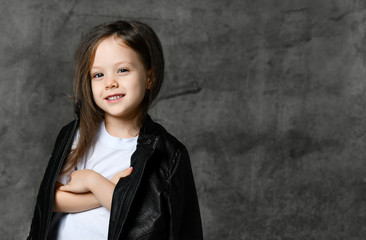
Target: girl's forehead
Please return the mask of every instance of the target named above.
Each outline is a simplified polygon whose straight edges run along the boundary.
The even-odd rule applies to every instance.
[[[98,48],[102,43],[106,43],[108,44],[113,43],[118,44],[124,47],[129,47],[124,41],[123,39],[117,36],[113,36],[115,35],[111,36],[110,36],[103,39],[98,43]]]
[[[105,65],[114,64],[117,62],[125,62],[136,63],[140,61],[137,53],[130,47],[117,37],[110,37],[101,41],[97,46],[94,58],[93,66]]]

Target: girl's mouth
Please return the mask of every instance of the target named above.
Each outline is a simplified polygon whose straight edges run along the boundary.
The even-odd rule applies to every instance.
[[[126,95],[124,94],[114,94],[116,95],[111,95],[106,97],[105,100],[106,100],[110,103],[113,103],[118,101],[124,97]]]

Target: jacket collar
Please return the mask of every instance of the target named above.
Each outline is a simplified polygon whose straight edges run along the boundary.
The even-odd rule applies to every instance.
[[[154,123],[149,114],[147,114],[143,122],[142,126],[140,130],[140,133],[147,134],[147,135],[151,134],[154,130]]]
[[[142,146],[149,148],[150,150],[154,150],[156,147],[158,139],[158,135],[156,132],[156,125],[149,115],[146,115],[145,120],[144,118],[143,124],[140,130],[139,135],[137,142],[137,147]],[[135,158],[132,158],[132,166],[134,163]]]

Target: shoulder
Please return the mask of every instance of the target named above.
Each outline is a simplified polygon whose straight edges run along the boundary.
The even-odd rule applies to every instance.
[[[171,175],[182,161],[185,162],[190,162],[188,152],[184,144],[174,136],[167,131],[160,123],[153,122],[153,126],[151,134],[157,136],[159,140],[155,149],[155,153],[158,158],[160,163],[161,163],[163,168],[169,172],[169,175]]]
[[[55,145],[59,144],[61,142],[66,139],[67,139],[72,136],[75,131],[77,128],[78,124],[77,120],[74,120],[63,126],[59,132],[55,142]]]
[[[75,120],[72,121],[62,127],[59,133],[59,135],[64,135],[73,130],[77,124],[77,121]]]
[[[151,134],[158,136],[159,140],[157,147],[163,149],[168,152],[168,153],[173,154],[177,151],[182,151],[186,150],[186,148],[184,144],[174,136],[166,130],[167,129],[160,124],[156,122],[153,122],[154,126],[154,130]]]

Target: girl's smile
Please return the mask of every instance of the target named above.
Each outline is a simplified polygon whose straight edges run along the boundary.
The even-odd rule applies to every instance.
[[[115,95],[110,95],[105,98],[105,100],[109,103],[115,103],[121,100],[122,100],[122,98],[126,95],[124,94],[113,94]]]

